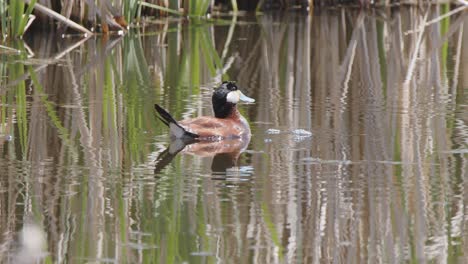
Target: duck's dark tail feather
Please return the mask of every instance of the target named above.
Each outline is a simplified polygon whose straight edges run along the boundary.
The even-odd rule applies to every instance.
[[[162,122],[168,126],[169,126],[170,123],[174,123],[177,124],[177,122],[167,111],[157,104],[155,104],[155,109],[159,115],[158,117]]]
[[[199,135],[189,132],[184,128],[180,125],[177,122],[168,112],[157,104],[155,104],[155,109],[159,115],[158,118],[165,124],[170,128],[171,134],[177,138],[181,138],[188,137],[193,139],[199,137]]]

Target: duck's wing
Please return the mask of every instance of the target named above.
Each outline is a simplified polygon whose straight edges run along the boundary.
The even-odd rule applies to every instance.
[[[230,133],[230,128],[232,128],[231,121],[225,119],[221,119],[214,117],[203,116],[195,118],[184,120],[179,122],[181,126],[186,128],[186,130],[190,131],[198,135],[199,139],[203,139],[218,140],[215,138],[223,138],[227,137]]]

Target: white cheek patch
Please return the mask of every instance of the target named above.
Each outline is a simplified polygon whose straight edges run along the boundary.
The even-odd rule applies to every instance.
[[[240,98],[240,96],[238,92],[236,91],[232,91],[228,93],[226,100],[231,103],[236,104],[239,102]]]

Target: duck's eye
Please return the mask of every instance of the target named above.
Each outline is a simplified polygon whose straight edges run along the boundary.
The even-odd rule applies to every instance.
[[[233,91],[238,90],[238,88],[235,83],[234,81],[224,81],[221,86],[225,89],[230,90],[228,91]]]
[[[230,91],[234,91],[238,89],[236,85],[234,83],[230,82],[227,86],[227,87]]]

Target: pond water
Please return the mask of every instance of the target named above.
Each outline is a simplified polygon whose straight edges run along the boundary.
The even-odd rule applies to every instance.
[[[362,12],[342,9],[315,11],[313,15],[289,13],[257,16],[224,17],[210,22],[191,22],[173,19],[151,22],[122,36],[84,38],[34,33],[8,46],[21,51],[20,55],[7,51],[1,53],[0,134],[0,262],[29,263],[35,260],[50,263],[400,263],[467,263],[468,229],[468,158],[468,41],[466,13],[420,27],[443,14],[443,8],[435,6],[428,11],[417,8]],[[154,103],[162,105],[178,119],[211,114],[211,90],[223,80],[235,80],[245,94],[256,99],[256,103],[239,105],[239,109],[250,123],[252,134],[249,144],[233,153],[206,152],[202,154],[184,151],[161,162],[161,156],[170,145],[167,128],[155,116]]]

